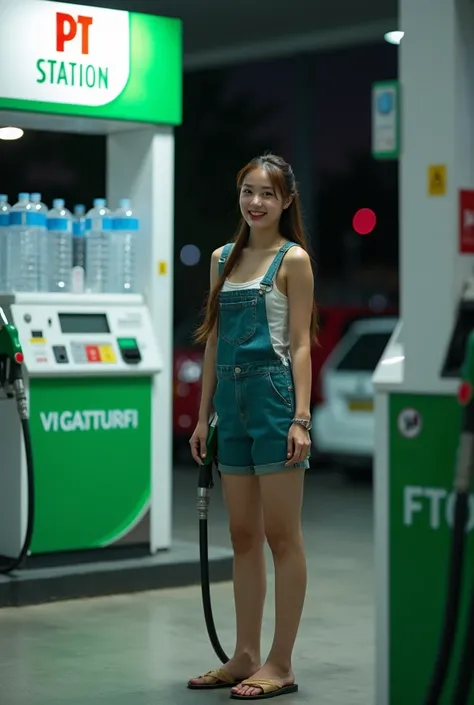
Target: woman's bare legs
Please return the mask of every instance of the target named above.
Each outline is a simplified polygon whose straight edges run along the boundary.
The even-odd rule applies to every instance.
[[[234,593],[237,629],[237,637],[234,655],[223,668],[237,680],[247,678],[260,667],[260,653],[261,628],[266,588],[266,580],[264,550],[265,537],[262,505],[258,478],[254,476],[222,475],[224,496],[229,515],[230,532],[234,553]],[[203,680],[197,678],[190,681],[194,684],[201,684]]]
[[[261,476],[259,480],[263,509],[265,533],[273,555],[275,570],[275,632],[272,646],[265,664],[251,676],[256,679],[276,680],[283,685],[293,683],[292,654],[299,626],[305,597],[307,579],[305,554],[301,526],[301,513],[305,470],[292,469],[287,471]],[[233,691],[242,695],[258,695],[261,689],[238,685]]]

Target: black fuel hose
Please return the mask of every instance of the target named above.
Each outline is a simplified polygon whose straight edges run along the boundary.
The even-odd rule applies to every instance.
[[[464,562],[464,552],[466,540],[466,526],[468,519],[469,495],[463,492],[455,495],[454,522],[451,545],[451,551],[447,590],[447,595],[442,634],[439,644],[437,656],[431,680],[425,701],[425,705],[438,705],[444,688],[450,664],[456,635],[461,599],[461,591]]]
[[[462,593],[464,558],[468,530],[470,494],[474,459],[474,395],[470,393],[466,402],[460,400],[464,406],[462,414],[454,481],[455,502],[450,561],[443,629],[439,644],[438,653],[424,705],[438,705],[443,693],[455,645]],[[458,681],[458,690],[460,698],[471,678],[466,675],[469,664],[473,663],[472,653],[464,655],[463,662]],[[472,646],[474,638],[473,633],[466,637],[466,647]],[[471,369],[472,348],[467,351],[468,368]],[[470,615],[474,621],[474,614]],[[465,704],[463,700],[457,702]]]
[[[25,536],[19,555],[15,558],[4,556],[0,556],[0,574],[10,574],[22,566],[25,559],[29,554],[33,533],[35,517],[35,493],[34,472],[33,455],[26,397],[23,382],[20,375],[19,369],[14,384],[17,405],[20,418],[26,458],[27,480],[27,489],[28,493],[27,506],[27,524]]]
[[[465,492],[468,497],[474,469],[474,395],[471,387],[467,384],[469,392],[462,419],[462,428],[458,454],[458,464],[456,482],[456,490]],[[461,654],[454,690],[452,705],[468,705],[474,677],[474,581],[471,587],[470,605],[463,647]],[[470,370],[472,378],[473,356],[473,343],[472,338],[469,345],[466,367]]]
[[[470,701],[470,694],[474,678],[474,583],[471,589],[471,597],[468,621],[465,636],[458,674],[454,690],[454,696],[452,701],[452,705],[468,705]]]
[[[228,662],[229,658],[226,654],[221,645],[217,633],[212,608],[210,589],[209,558],[208,549],[208,515],[210,499],[210,493],[213,486],[213,480],[212,463],[201,465],[199,470],[198,485],[197,503],[199,522],[199,540],[201,589],[202,600],[205,622],[210,642],[219,660],[224,664]]]
[[[204,616],[207,630],[210,641],[216,655],[223,664],[227,663],[229,659],[221,645],[217,634],[212,609],[210,590],[209,562],[208,553],[208,524],[207,519],[199,519],[199,526],[200,561],[201,573],[201,587]]]

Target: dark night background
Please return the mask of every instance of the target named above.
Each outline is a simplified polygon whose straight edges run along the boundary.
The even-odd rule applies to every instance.
[[[195,313],[207,290],[210,252],[233,235],[238,217],[235,175],[251,157],[268,149],[281,154],[294,165],[297,178],[301,172],[297,166],[304,164],[302,187],[308,187],[306,217],[316,263],[318,303],[365,302],[374,294],[382,294],[396,303],[398,260],[398,162],[377,162],[371,158],[371,86],[374,81],[397,77],[397,48],[382,42],[374,45],[247,64],[222,69],[187,73],[184,77],[184,103],[183,124],[176,131],[175,232],[175,318],[177,323]],[[71,211],[75,203],[90,205],[93,198],[105,194],[105,138],[51,133],[27,132],[19,142],[0,142],[0,191],[8,194],[13,204],[19,191],[40,191],[48,206],[54,197],[64,197]],[[377,214],[377,226],[372,234],[363,238],[352,233],[352,216],[360,207],[372,208]],[[186,244],[195,244],[201,252],[200,264],[190,267],[181,263],[180,250]],[[301,146],[301,104],[304,108],[307,143]],[[305,92],[303,104],[298,98],[298,91]]]

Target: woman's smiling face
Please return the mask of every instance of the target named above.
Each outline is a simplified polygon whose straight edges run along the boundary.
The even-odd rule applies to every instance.
[[[259,168],[250,172],[245,178],[240,191],[239,203],[241,212],[244,219],[253,230],[260,228],[267,230],[278,225],[284,206],[282,199],[281,194],[276,192],[266,171]]]

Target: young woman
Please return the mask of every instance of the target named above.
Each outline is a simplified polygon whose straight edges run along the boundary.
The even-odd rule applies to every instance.
[[[234,242],[216,250],[211,258],[210,291],[205,320],[197,332],[197,341],[206,342],[199,421],[190,441],[192,455],[198,464],[205,454],[208,422],[213,406],[218,415],[218,456],[234,554],[234,591],[238,639],[233,656],[225,666],[188,681],[189,688],[230,687],[232,698],[251,699],[297,691],[292,665],[292,653],[302,612],[306,588],[306,566],[301,525],[304,474],[309,465],[310,435],[311,344],[316,332],[313,273],[303,231],[300,203],[292,169],[282,158],[270,154],[253,159],[237,176],[242,221]],[[265,663],[260,658],[261,625],[266,587],[264,551],[266,539],[272,552],[275,570],[276,623],[273,644]]]

